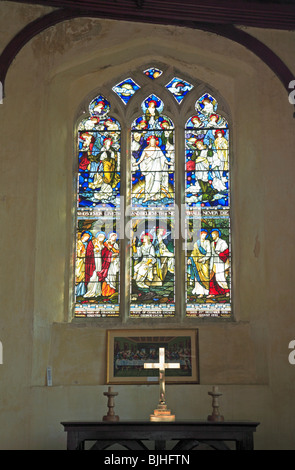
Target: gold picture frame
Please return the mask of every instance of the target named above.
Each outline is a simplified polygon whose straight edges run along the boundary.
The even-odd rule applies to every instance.
[[[165,347],[165,362],[181,363],[179,369],[166,369],[165,377],[166,383],[182,384],[189,383],[199,383],[198,329],[130,329],[126,330],[107,330],[107,384],[158,384],[159,369],[144,369],[144,362],[158,362],[159,347]]]

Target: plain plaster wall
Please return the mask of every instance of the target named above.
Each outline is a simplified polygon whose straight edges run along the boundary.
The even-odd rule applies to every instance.
[[[30,41],[16,57],[7,75],[4,102],[0,107],[1,145],[0,171],[1,249],[2,256],[0,276],[1,296],[0,338],[3,345],[3,363],[0,367],[0,449],[65,449],[66,437],[59,422],[67,420],[100,419],[106,412],[106,329],[119,323],[71,322],[69,313],[73,238],[73,148],[75,123],[86,99],[112,79],[153,61],[158,61],[182,71],[198,82],[202,81],[219,91],[230,109],[232,121],[233,274],[235,322],[189,321],[174,326],[199,328],[200,385],[169,385],[166,392],[170,407],[178,418],[206,419],[211,410],[211,400],[208,393],[213,384],[219,385],[223,395],[220,401],[222,414],[229,420],[247,419],[261,422],[255,437],[255,449],[295,449],[293,428],[295,369],[288,361],[288,344],[294,338],[293,271],[295,221],[293,216],[295,123],[286,91],[272,71],[245,48],[213,34],[180,28],[78,18],[50,28]],[[157,386],[117,385],[116,412],[122,419],[147,419],[157,402]],[[41,8],[2,2],[0,6],[0,44],[3,49],[11,36],[10,22],[15,30],[43,12]],[[294,71],[295,32],[249,30],[272,47]],[[54,387],[46,387],[46,365],[52,365]],[[140,322],[140,327],[165,327],[165,321]]]

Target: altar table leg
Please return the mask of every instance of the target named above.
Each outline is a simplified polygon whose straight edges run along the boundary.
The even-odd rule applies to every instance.
[[[84,450],[84,442],[79,440],[79,433],[77,432],[68,432],[67,441],[67,450]]]
[[[166,441],[164,440],[156,440],[155,443],[155,450],[165,450],[166,448]]]
[[[246,433],[241,439],[237,441],[236,448],[236,450],[252,450],[254,449],[253,434],[251,433]]]

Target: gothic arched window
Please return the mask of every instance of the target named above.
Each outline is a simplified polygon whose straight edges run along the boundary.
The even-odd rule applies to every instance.
[[[229,128],[227,119],[219,110],[217,101],[208,91],[196,95],[198,88],[178,75],[172,75],[156,67],[151,67],[110,86],[108,90],[93,97],[88,107],[88,115],[78,124],[78,146],[77,205],[75,272],[75,317],[174,318],[180,321],[190,317],[230,317],[232,313],[231,302],[231,262],[229,166]]]

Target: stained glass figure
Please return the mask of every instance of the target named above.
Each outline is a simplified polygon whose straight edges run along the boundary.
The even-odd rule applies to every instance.
[[[108,113],[110,109],[110,104],[102,95],[98,95],[94,100],[92,100],[89,106],[89,112],[91,116],[95,116],[96,117],[101,118],[105,117]]]
[[[167,213],[160,215],[156,212],[149,212],[148,217],[139,211],[133,214],[132,225],[131,248],[131,300],[130,313],[131,317],[160,317],[173,316],[175,308],[174,297],[174,245],[171,213],[169,218]]]
[[[88,317],[95,316],[99,317],[119,315],[119,239],[116,227],[118,226],[120,203],[120,126],[118,121],[109,115],[110,103],[100,95],[89,104],[90,116],[82,121],[78,127],[78,166],[77,199],[76,259],[75,308],[75,317]]]
[[[144,74],[150,78],[153,79],[159,78],[162,74],[163,73],[160,69],[153,67],[150,68],[144,71]]]
[[[94,207],[101,204],[106,204],[110,207],[115,207],[119,204],[120,190],[120,125],[117,120],[105,114],[105,117],[99,118],[95,115],[83,120],[80,124],[78,130],[78,141],[79,151],[78,166],[79,172],[78,203],[78,207]]]
[[[167,207],[174,204],[174,161],[175,157],[174,142],[174,125],[170,118],[162,114],[164,104],[159,98],[154,95],[150,95],[142,104],[142,109],[144,114],[135,120],[132,125],[132,142],[131,146],[132,160],[132,189],[131,191],[133,207]]]
[[[210,101],[205,94],[205,98],[198,101],[196,108],[203,111],[191,117],[187,122],[185,134],[186,152],[186,203],[188,206],[215,207],[229,207],[229,134],[228,125],[225,119],[216,113],[217,104],[213,97]],[[213,114],[207,113],[203,114],[206,105],[207,110],[211,110]]]
[[[214,97],[212,97],[209,93],[205,93],[202,97],[200,97],[196,103],[195,107],[197,112],[198,112],[204,117],[202,118],[208,117],[216,112],[218,105],[218,104]]]
[[[136,84],[134,80],[130,78],[128,78],[118,84],[112,88],[115,93],[120,97],[124,104],[127,104],[132,96],[133,96],[140,87],[138,84]]]
[[[188,224],[200,229],[195,230],[191,228],[187,239],[186,256],[186,281],[187,287],[186,292],[187,316],[193,316],[228,317],[231,313],[231,309],[230,298],[231,294],[230,257],[230,241],[229,212],[216,211],[217,216],[213,217],[204,210],[201,217],[196,220],[189,219]]]
[[[103,216],[96,219],[81,219],[79,215],[78,220],[76,258],[76,278],[75,293],[76,297],[75,312],[75,316],[84,317],[90,317],[117,316],[119,313],[119,245],[118,236],[115,230],[114,220]],[[107,231],[111,226],[114,230]]]
[[[187,93],[192,90],[193,87],[194,86],[182,79],[175,77],[165,86],[171,92],[178,103],[180,104],[184,98]]]
[[[229,131],[227,121],[217,113],[218,103],[212,96],[206,93],[195,103],[196,114],[187,121],[185,132],[186,157],[185,168],[186,179],[185,200],[187,212],[186,261],[186,280],[187,316],[230,316],[231,310],[230,239],[229,144]]]

